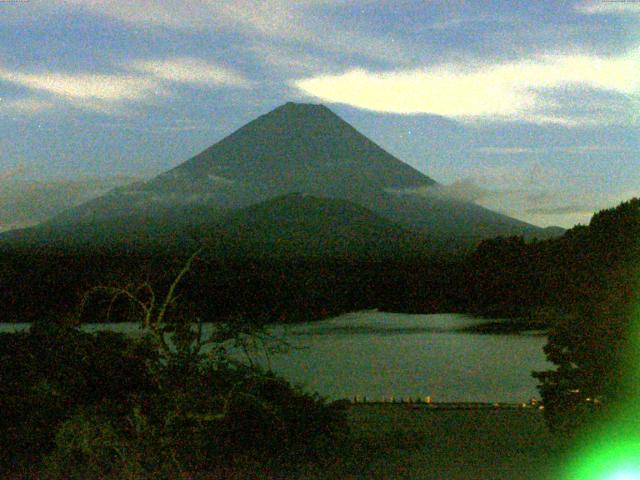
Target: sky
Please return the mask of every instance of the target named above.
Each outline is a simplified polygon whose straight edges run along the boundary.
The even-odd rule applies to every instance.
[[[640,0],[471,1],[385,0],[125,0],[0,0],[0,203],[20,202],[22,190],[70,189],[99,194],[114,179],[142,179],[177,166],[254,118],[288,101],[323,103],[395,156],[436,180],[455,195],[541,226],[587,224],[592,213],[640,194]]]

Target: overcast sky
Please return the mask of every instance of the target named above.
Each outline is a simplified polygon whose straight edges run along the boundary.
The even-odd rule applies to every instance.
[[[0,0],[0,191],[12,181],[151,175],[179,164],[247,122],[287,101],[323,103],[387,150],[463,197],[539,225],[586,223],[593,211],[640,194],[640,2],[636,1],[349,0],[114,0]]]

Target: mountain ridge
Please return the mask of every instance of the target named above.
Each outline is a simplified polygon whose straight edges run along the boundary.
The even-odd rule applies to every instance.
[[[132,212],[141,217],[153,217],[172,209],[199,207],[220,211],[235,211],[270,199],[297,192],[324,198],[342,199],[359,205],[400,226],[448,241],[473,244],[484,238],[501,235],[549,236],[544,229],[492,211],[475,204],[428,193],[429,189],[438,186],[437,182],[390,154],[324,105],[288,102],[246,124],[185,162],[149,180],[119,188],[57,216],[46,224],[53,228],[61,225],[72,226],[129,216]],[[420,195],[406,193],[415,191],[428,192]]]

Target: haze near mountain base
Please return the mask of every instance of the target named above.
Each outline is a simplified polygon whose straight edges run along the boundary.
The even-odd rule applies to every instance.
[[[127,227],[114,236],[125,237],[159,222],[163,230],[177,228],[195,233],[193,227],[199,225],[238,225],[232,217],[247,218],[243,208],[293,194],[300,197],[288,197],[287,205],[299,204],[307,194],[315,198],[314,209],[324,200],[343,201],[371,211],[371,218],[381,218],[404,229],[418,232],[438,241],[472,245],[481,239],[501,235],[522,235],[541,238],[549,236],[548,231],[470,203],[446,196],[435,181],[391,155],[323,105],[288,103],[250,122],[211,147],[176,167],[150,180],[119,188],[60,215],[47,224],[48,236],[64,231],[66,236],[87,231],[87,225],[102,229],[126,219]],[[266,220],[270,218],[269,205],[277,206],[281,220],[283,202],[275,202],[257,210]],[[345,207],[345,214],[354,210]],[[327,209],[335,214],[335,207]],[[326,228],[333,228],[330,221]]]

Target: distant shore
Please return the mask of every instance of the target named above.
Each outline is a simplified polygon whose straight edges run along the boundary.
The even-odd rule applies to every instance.
[[[466,326],[459,329],[458,332],[475,333],[498,334],[522,334],[524,333],[532,335],[546,335],[550,327],[547,323],[538,320],[518,319],[507,319],[496,321],[489,321],[475,325]]]
[[[543,410],[542,404],[536,399],[526,402],[517,403],[511,402],[483,402],[463,401],[435,402],[430,400],[416,399],[393,398],[382,400],[370,400],[365,397],[357,397],[353,399],[340,400],[336,401],[346,405],[355,406],[391,406],[395,405],[402,406],[409,410],[431,411],[432,410],[484,410],[489,409],[493,410],[498,409],[534,409]]]

